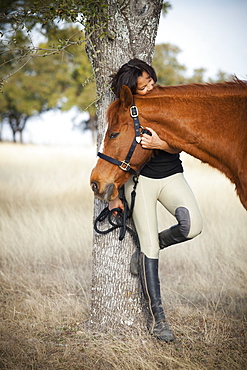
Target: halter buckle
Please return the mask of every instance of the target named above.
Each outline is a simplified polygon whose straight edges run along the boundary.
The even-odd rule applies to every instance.
[[[124,171],[129,171],[131,167],[130,167],[129,163],[127,163],[124,159],[124,162],[123,160],[119,166],[119,168],[123,170]]]
[[[130,114],[132,118],[134,118],[138,117],[138,110],[137,106],[133,105],[130,107]]]

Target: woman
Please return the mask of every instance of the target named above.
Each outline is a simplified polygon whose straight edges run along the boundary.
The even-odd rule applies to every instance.
[[[154,150],[154,155],[141,171],[136,192],[135,206],[133,212],[133,218],[140,243],[141,252],[140,257],[140,272],[143,289],[149,305],[150,317],[148,324],[150,333],[159,339],[168,342],[173,341],[174,337],[168,326],[162,306],[158,270],[159,251],[171,245],[183,242],[193,238],[202,232],[202,218],[193,194],[183,175],[183,168],[179,156],[180,150],[171,146],[165,141],[160,139],[156,132],[151,128],[147,127],[152,135],[143,134],[141,144],[143,148]],[[123,84],[128,86],[133,94],[146,95],[152,90],[157,79],[154,69],[143,61],[136,59],[132,59],[121,67],[117,73],[112,79],[111,88],[118,98]],[[157,200],[176,218],[177,223],[164,231],[158,233],[157,210]],[[125,185],[125,197],[130,205],[133,182],[131,178]],[[121,199],[117,198],[109,203],[109,209],[118,208],[124,209]]]

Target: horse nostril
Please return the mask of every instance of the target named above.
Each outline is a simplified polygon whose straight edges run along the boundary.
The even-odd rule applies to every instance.
[[[111,183],[107,186],[106,191],[106,200],[109,200],[111,196],[114,189],[114,185],[115,184]]]
[[[92,190],[95,194],[98,190],[98,184],[96,182],[92,182],[91,185]]]

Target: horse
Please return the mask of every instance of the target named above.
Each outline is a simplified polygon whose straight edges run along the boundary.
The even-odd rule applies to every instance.
[[[122,86],[120,97],[110,104],[107,111],[108,127],[104,139],[103,153],[98,153],[99,158],[91,173],[91,186],[95,196],[106,201],[114,200],[117,196],[119,188],[148,161],[152,154],[152,150],[144,149],[138,143],[145,127],[149,127],[155,130],[161,139],[166,141],[169,145],[187,153],[217,169],[228,177],[235,185],[237,193],[243,206],[247,209],[247,81],[236,80],[229,82],[206,84],[193,84],[163,87],[158,85],[145,96],[133,95],[128,87]]]

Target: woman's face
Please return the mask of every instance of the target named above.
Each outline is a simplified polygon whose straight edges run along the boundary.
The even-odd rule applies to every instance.
[[[146,71],[143,71],[141,76],[139,76],[137,80],[137,84],[136,93],[140,95],[145,95],[147,94],[153,89],[154,85],[154,81]]]

